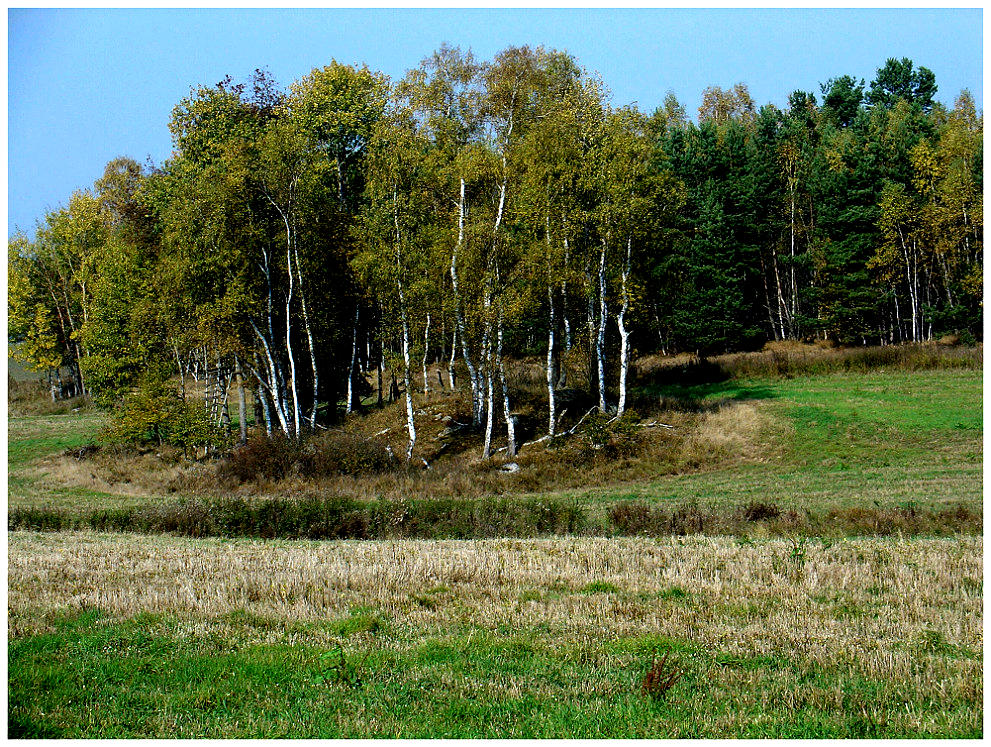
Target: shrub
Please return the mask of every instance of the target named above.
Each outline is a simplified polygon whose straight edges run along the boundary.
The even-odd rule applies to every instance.
[[[779,517],[781,512],[778,506],[770,503],[756,502],[752,502],[743,508],[742,512],[744,520],[752,522],[765,521]]]
[[[602,530],[590,521],[591,508],[577,501],[560,498],[519,499],[514,498],[391,500],[364,503],[334,495],[312,495],[295,498],[248,499],[241,497],[188,499],[139,507],[99,509],[77,514],[54,508],[12,508],[8,514],[8,530],[64,531],[88,528],[100,531],[166,533],[197,537],[213,536],[303,539],[381,539],[392,538],[459,539],[599,534]],[[907,535],[976,534],[982,530],[982,512],[960,504],[937,508],[907,508],[855,507],[834,508],[816,515],[789,510],[772,517],[762,507],[752,515],[764,515],[768,532],[771,536],[882,536],[900,532]],[[729,508],[721,515],[692,503],[676,507],[673,511],[639,502],[623,502],[609,508],[607,529],[620,536],[720,535],[747,534],[752,526],[744,511]]]
[[[384,444],[374,439],[369,440],[357,435],[332,431],[301,441],[291,440],[281,433],[270,436],[255,435],[245,445],[228,451],[218,470],[218,477],[223,484],[239,484],[261,479],[280,480],[292,475],[307,477],[324,477],[338,475],[355,475],[379,473],[397,467],[398,463],[391,457]]]
[[[99,439],[107,444],[130,445],[169,445],[187,451],[196,447],[213,446],[222,446],[226,440],[225,434],[210,421],[202,407],[181,399],[175,390],[170,389],[162,382],[153,381],[143,385],[139,390],[125,397],[112,415],[108,424],[99,434]]]
[[[335,432],[327,432],[311,440],[301,458],[301,471],[308,476],[353,475],[379,473],[394,467],[397,463],[385,448],[385,444],[375,439],[367,439],[355,434]]]
[[[665,533],[669,522],[668,515],[662,509],[653,507],[641,502],[625,502],[613,506],[608,513],[608,518],[618,534],[632,536],[640,535],[649,536],[658,536]]]
[[[672,515],[670,529],[673,535],[705,534],[710,531],[715,521],[715,516],[703,510],[697,504],[691,503],[678,507]]]
[[[71,530],[75,528],[76,522],[72,517],[65,513],[44,508],[11,508],[8,513],[8,531],[27,530],[53,532]]]
[[[228,484],[233,483],[238,484],[263,478],[278,480],[288,476],[300,459],[300,444],[280,433],[271,436],[259,435],[251,437],[245,445],[229,451],[218,469],[218,477],[222,483]]]

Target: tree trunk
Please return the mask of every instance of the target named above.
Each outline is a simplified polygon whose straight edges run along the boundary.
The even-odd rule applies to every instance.
[[[608,316],[607,312],[606,297],[606,240],[601,243],[599,270],[599,306],[600,312],[598,332],[596,343],[596,351],[599,397],[599,409],[601,413],[606,413],[605,390],[605,335]]]
[[[552,438],[555,434],[556,415],[554,350],[555,340],[555,329],[556,325],[554,299],[554,286],[551,267],[551,248],[549,213],[546,222],[547,266],[548,277],[547,282],[547,292],[549,308],[548,329],[548,342],[546,362],[546,377],[548,396],[548,413],[549,417],[548,434]]]
[[[431,316],[429,312],[426,315],[426,319],[424,333],[424,347],[422,361],[423,391],[424,395],[429,394],[429,387],[427,373],[427,365],[429,346],[429,335]]]
[[[307,338],[308,349],[311,366],[312,380],[312,400],[309,418],[310,427],[314,429],[318,404],[319,382],[319,376],[314,342],[302,274],[300,269],[298,252],[294,244],[293,252],[296,268],[305,333]]]
[[[491,445],[494,422],[494,410],[493,373],[490,326],[491,326],[490,314],[492,294],[491,289],[487,287],[483,303],[485,311],[485,330],[483,336],[483,359],[485,363],[486,413],[486,420],[485,437],[482,458],[487,460],[491,455]]]
[[[592,275],[591,267],[586,267],[587,303],[587,328],[588,344],[587,377],[589,394],[591,395],[596,386],[596,358],[595,354],[597,333],[597,325],[595,317],[596,297],[595,282]]]
[[[353,338],[351,359],[347,381],[347,391],[346,414],[353,412],[354,406],[354,393],[355,389],[354,385],[358,348],[358,335],[359,307],[356,303],[353,327]]]
[[[788,314],[787,309],[787,305],[784,298],[778,263],[776,250],[772,248],[773,267],[774,271],[778,304],[778,316],[780,339],[786,339],[785,322]]]
[[[271,437],[272,433],[272,428],[270,408],[267,395],[262,385],[258,384],[256,397],[257,396],[261,409],[263,421],[267,436]]]
[[[298,389],[298,383],[295,358],[292,342],[291,307],[291,303],[294,291],[294,275],[292,271],[291,250],[287,248],[287,268],[289,276],[289,286],[286,301],[286,338],[285,345],[288,357],[290,369],[289,387],[292,399],[292,412],[289,421],[289,431],[288,435],[292,438],[299,438],[301,431],[300,427],[302,418]]]
[[[247,415],[246,400],[244,388],[243,376],[239,358],[235,355],[235,374],[237,382],[238,394],[238,407],[240,440],[240,445],[244,445],[247,440]]]
[[[293,255],[295,244],[289,217],[285,211],[266,193],[267,198],[282,218],[285,227],[287,244],[286,251],[286,269],[288,280],[288,288],[285,305],[286,315],[286,333],[285,346],[290,366],[289,384],[292,406],[291,417],[287,418],[288,422],[288,429],[287,434],[292,438],[299,438],[302,434],[302,409],[299,396],[295,355],[292,343],[291,305],[295,290],[296,280],[296,274],[293,269]]]
[[[562,218],[563,229],[562,236],[564,251],[564,270],[562,274],[562,317],[564,326],[565,346],[565,352],[570,351],[572,346],[570,321],[568,311],[568,278],[570,254],[570,249],[567,231],[567,222]]]
[[[383,391],[384,355],[384,350],[382,349],[382,345],[380,342],[379,360],[377,370],[378,396],[377,403],[380,408],[384,404]]]
[[[457,326],[455,325],[452,330],[451,354],[448,369],[450,388],[452,392],[456,389],[455,369],[454,371],[456,355],[458,336]]]
[[[509,457],[515,457],[517,449],[515,430],[515,417],[512,415],[502,352],[503,334],[503,322],[502,309],[500,303],[497,325],[497,346],[496,353],[497,365],[503,397],[503,407],[507,430],[507,452]]]
[[[617,412],[617,417],[621,417],[625,411],[627,392],[627,381],[629,350],[629,334],[625,325],[625,316],[629,304],[628,279],[630,271],[631,239],[628,238],[626,257],[622,274],[622,301],[620,310],[617,318],[617,322],[621,339],[620,364],[619,397]]]
[[[411,459],[417,436],[415,427],[412,400],[412,384],[410,372],[409,337],[409,330],[403,290],[401,281],[399,284],[402,328],[403,335],[404,381],[406,400],[407,427],[409,440],[406,455],[407,462]]]
[[[465,180],[460,178],[460,192],[458,222],[458,240],[452,255],[450,272],[452,280],[456,318],[456,336],[460,339],[463,355],[468,371],[468,376],[472,391],[472,402],[473,422],[476,426],[480,420],[481,391],[479,385],[479,374],[471,358],[465,333],[464,317],[459,289],[459,282],[457,268],[458,253],[464,242],[464,224],[466,207],[465,194]]]
[[[409,326],[404,290],[400,248],[401,239],[398,215],[398,196],[397,191],[394,187],[395,257],[397,274],[396,278],[400,304],[400,310],[402,329],[402,344],[404,364],[404,381],[406,400],[407,425],[409,440],[406,455],[407,462],[411,460],[416,440],[416,432],[413,414],[412,397],[412,387],[410,363]]]

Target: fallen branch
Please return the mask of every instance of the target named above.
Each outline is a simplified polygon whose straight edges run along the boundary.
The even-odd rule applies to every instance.
[[[523,444],[519,447],[521,451],[522,448],[540,443],[548,440],[552,437],[549,434],[533,441],[527,442]]]
[[[585,413],[582,417],[570,430],[566,431],[566,435],[573,435],[583,422],[591,413],[597,409],[597,405],[596,407],[592,407],[589,411]]]

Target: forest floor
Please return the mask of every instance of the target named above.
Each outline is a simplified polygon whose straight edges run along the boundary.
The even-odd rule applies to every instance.
[[[381,497],[404,502],[418,490],[437,499],[569,501],[585,512],[582,530],[569,536],[469,539],[298,540],[99,532],[84,522],[69,532],[14,530],[15,512],[140,511],[217,492],[209,465],[153,467],[151,454],[118,459],[117,478],[106,480],[111,454],[88,461],[71,455],[92,440],[103,416],[91,410],[12,415],[8,421],[8,642],[10,737],[678,737],[982,737],[982,397],[980,368],[740,377],[694,384],[641,382],[637,403],[658,402],[646,418],[677,426],[647,429],[637,448],[604,458],[588,448],[531,446],[517,459],[521,472],[505,475],[466,451],[450,461],[473,472],[456,482],[440,457],[431,470],[318,480],[319,489],[348,490],[358,505]],[[299,493],[308,482],[299,476],[229,489],[249,502]],[[674,533],[667,521],[687,507],[713,520]],[[632,508],[670,511],[661,523],[621,524]],[[380,430],[400,416],[387,408],[368,417],[363,428]],[[549,475],[549,489],[534,489],[533,476]],[[440,411],[446,399],[439,393],[426,405]]]

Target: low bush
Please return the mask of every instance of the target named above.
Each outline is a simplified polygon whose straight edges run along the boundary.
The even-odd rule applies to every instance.
[[[386,449],[384,443],[375,438],[369,439],[353,433],[327,432],[311,440],[301,459],[301,471],[308,476],[318,477],[334,475],[356,475],[380,473],[397,466],[397,462]]]
[[[774,504],[755,501],[744,507],[742,512],[744,520],[753,522],[764,521],[778,518],[781,514],[780,508]]]
[[[300,461],[301,455],[300,444],[281,434],[269,436],[258,434],[251,437],[245,445],[233,449],[228,452],[218,468],[218,479],[224,484],[238,484],[262,478],[273,480],[279,480],[289,475]]]
[[[218,479],[227,486],[265,479],[276,481],[294,475],[306,478],[316,478],[339,475],[362,475],[378,473],[400,466],[385,448],[385,444],[376,439],[367,439],[355,434],[330,431],[303,441],[292,440],[281,434],[266,436],[262,434],[255,435],[243,446],[230,450],[218,468]]]
[[[568,535],[589,536],[604,533],[620,536],[748,535],[759,520],[768,536],[885,536],[899,533],[910,536],[943,536],[981,533],[983,524],[982,512],[962,504],[934,508],[898,507],[844,507],[813,513],[758,503],[720,510],[691,503],[667,505],[633,501],[615,503],[602,518],[593,505],[566,498],[520,498],[504,497],[361,501],[333,495],[309,495],[295,498],[250,499],[239,497],[182,500],[140,507],[101,509],[80,515],[50,508],[14,508],[8,512],[8,529],[52,532],[85,529],[119,532],[166,533],[195,537],[215,536],[300,539],[466,539],[507,537],[524,538]]]

